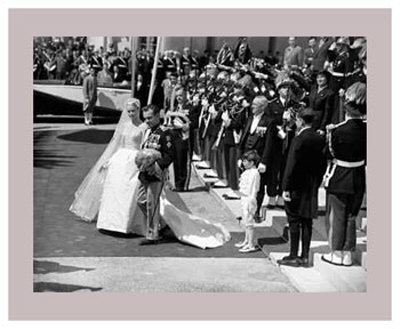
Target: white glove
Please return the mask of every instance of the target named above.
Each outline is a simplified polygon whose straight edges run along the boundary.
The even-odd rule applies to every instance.
[[[261,163],[257,166],[259,167],[257,168],[260,173],[264,173],[266,172],[266,168],[265,164]]]
[[[283,119],[286,120],[290,120],[290,112],[289,111],[285,111],[283,114]]]
[[[241,168],[242,164],[242,160],[240,158],[237,162],[238,167]]]

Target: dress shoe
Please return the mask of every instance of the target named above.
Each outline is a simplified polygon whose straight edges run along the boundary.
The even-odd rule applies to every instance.
[[[281,260],[286,260],[284,261],[288,260],[296,259],[300,258],[297,256],[293,256],[289,254],[289,255],[283,257]]]
[[[321,260],[327,263],[338,266],[342,266],[342,253],[337,251],[335,251],[328,254],[323,255],[321,256]]]
[[[353,265],[352,260],[352,253],[349,251],[343,251],[343,255],[342,264],[344,266],[351,266]]]
[[[263,219],[261,216],[257,215],[255,215],[254,218],[255,223],[260,223],[264,220]]]
[[[241,249],[237,250],[241,253],[249,253],[258,251],[260,249],[256,246],[250,246],[247,245],[243,246]]]
[[[294,256],[289,256],[291,255],[283,257],[281,260],[279,260],[276,262],[280,265],[288,266],[297,267],[301,266],[300,265],[299,258]]]
[[[310,262],[308,257],[303,257],[305,258],[300,257],[299,259],[298,257],[299,265],[302,267],[310,267]]]

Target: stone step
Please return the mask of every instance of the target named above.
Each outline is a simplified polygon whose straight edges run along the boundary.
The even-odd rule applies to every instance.
[[[276,262],[288,254],[287,253],[273,252],[268,255],[269,257],[274,264],[280,267],[280,269],[289,279],[296,288],[301,292],[366,292],[366,272],[362,267],[358,266],[344,267],[346,266],[336,266],[323,262],[321,259],[322,254],[318,253],[314,254],[314,266],[307,268],[301,267],[281,266]]]
[[[337,289],[337,291],[344,292],[366,292],[367,273],[365,269],[361,266],[354,265],[349,267],[345,266],[337,266],[324,262],[321,258],[322,254],[318,253],[314,253],[313,258],[313,268],[317,271]]]
[[[367,252],[365,251],[366,252],[362,252],[361,255],[361,265],[366,271],[367,269]]]
[[[367,269],[366,264],[367,247],[366,242],[366,237],[358,237],[357,240],[356,251],[352,255],[353,263],[357,265],[362,266],[365,270]],[[315,239],[313,233],[313,238],[311,242],[310,251],[310,256],[311,264],[313,264],[314,256],[316,254],[325,254],[330,252],[330,250],[327,239],[323,241]]]
[[[362,217],[361,220],[361,230],[365,232],[367,232],[367,219],[366,217]]]
[[[294,286],[301,292],[338,292],[337,288],[329,281],[318,271],[312,267],[307,268],[301,267],[280,266],[280,270],[286,275]],[[277,262],[278,261],[288,254],[286,253],[273,252],[269,254],[270,259],[275,265],[279,266]]]

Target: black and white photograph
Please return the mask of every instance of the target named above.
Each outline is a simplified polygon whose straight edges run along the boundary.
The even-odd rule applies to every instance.
[[[275,292],[291,293],[346,292],[367,292],[367,204],[366,200],[367,112],[367,37],[362,35],[332,36],[142,36],[58,36],[33,37],[33,232],[33,293],[60,292]]]

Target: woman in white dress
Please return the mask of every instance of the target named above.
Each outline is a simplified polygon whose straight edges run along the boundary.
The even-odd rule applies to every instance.
[[[83,220],[91,222],[95,220],[97,214],[97,228],[123,233],[135,233],[141,235],[145,235],[146,224],[144,215],[137,205],[136,198],[139,171],[135,163],[135,157],[140,148],[147,125],[141,122],[139,118],[140,104],[139,100],[131,98],[126,102],[124,110],[113,137],[103,154],[91,170],[75,193],[75,199],[69,209]],[[230,240],[230,234],[222,225],[212,223],[205,219],[182,211],[173,205],[169,200],[168,195],[173,192],[165,186],[160,199],[160,211],[163,221],[170,227],[176,238],[183,242],[202,248],[213,248],[221,246]]]
[[[138,169],[135,163],[136,155],[140,149],[144,134],[147,127],[140,119],[140,101],[133,99],[127,103],[125,109],[130,120],[126,122],[120,137],[120,146],[110,159],[105,162],[100,170],[106,170],[103,193],[101,199],[100,207],[97,220],[97,228],[115,232],[143,234],[146,227],[143,214],[137,206],[135,195],[138,179]]]

